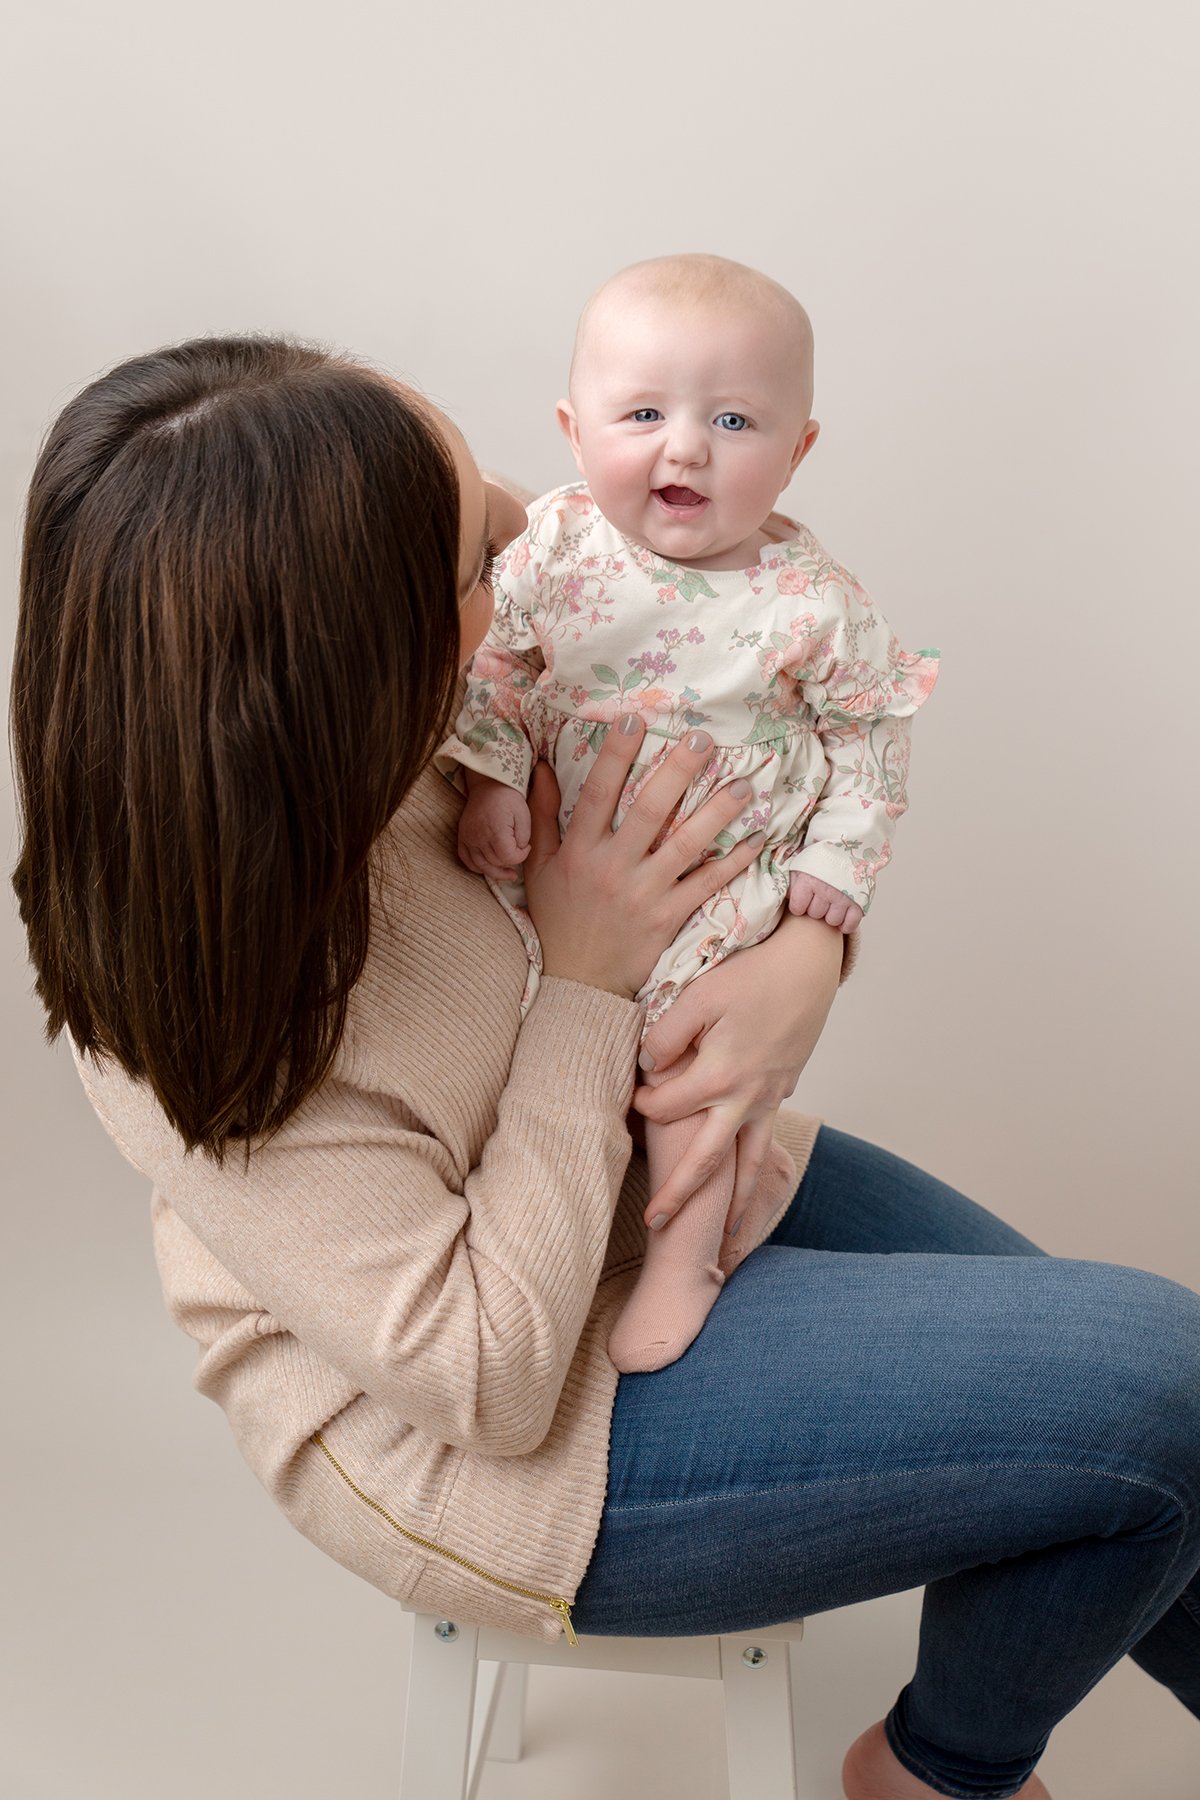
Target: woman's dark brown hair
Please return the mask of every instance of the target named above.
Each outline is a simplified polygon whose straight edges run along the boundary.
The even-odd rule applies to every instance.
[[[65,1027],[82,1051],[111,1058],[149,1085],[186,1144],[221,1160],[229,1140],[273,1132],[329,1070],[368,944],[370,848],[448,726],[458,657],[459,494],[452,456],[418,404],[378,374],[320,349],[274,338],[190,341],[122,364],[78,394],[51,427],[28,494],[11,725],[23,837],[14,879],[51,1040]]]

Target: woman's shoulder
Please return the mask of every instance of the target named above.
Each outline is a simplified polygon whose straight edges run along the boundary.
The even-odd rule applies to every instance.
[[[182,1145],[147,1082],[135,1079],[111,1057],[82,1054],[72,1039],[68,1041],[86,1096],[109,1137],[131,1165],[150,1180],[158,1181],[164,1160],[182,1153]]]

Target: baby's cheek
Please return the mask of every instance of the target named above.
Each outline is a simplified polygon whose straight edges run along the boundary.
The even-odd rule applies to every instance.
[[[639,521],[646,502],[649,474],[653,459],[647,447],[650,440],[642,439],[599,446],[588,462],[589,487],[601,511],[620,528],[623,522],[628,526],[633,521],[620,515],[636,513]]]
[[[771,513],[787,477],[786,468],[781,468],[774,455],[755,454],[752,449],[751,454],[727,458],[722,474],[722,491],[727,504],[753,522],[746,528],[753,531]]]

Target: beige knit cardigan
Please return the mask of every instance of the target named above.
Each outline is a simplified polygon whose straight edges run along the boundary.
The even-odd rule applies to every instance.
[[[643,1259],[646,1168],[626,1129],[641,1019],[636,1004],[564,978],[546,979],[523,1024],[518,1011],[527,966],[520,938],[482,880],[461,868],[454,853],[460,798],[440,776],[425,772],[380,840],[380,877],[368,958],[331,1073],[271,1141],[220,1166],[184,1150],[149,1091],[113,1066],[79,1061],[85,1087],[107,1130],[130,1161],[153,1182],[152,1233],[169,1312],[201,1348],[194,1385],[225,1410],[245,1460],[294,1525],[328,1554],[407,1606],[547,1639],[573,1638],[568,1609],[594,1549],[605,1495],[609,1430],[618,1377],[604,1346]],[[752,1211],[721,1259],[730,1272],[776,1225],[787,1201]],[[784,1113],[777,1134],[803,1172],[818,1121]]]

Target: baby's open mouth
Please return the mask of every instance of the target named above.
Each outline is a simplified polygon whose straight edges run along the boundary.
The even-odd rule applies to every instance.
[[[670,485],[654,490],[655,496],[662,506],[673,512],[685,512],[703,507],[707,502],[707,497],[699,494],[688,487]]]

